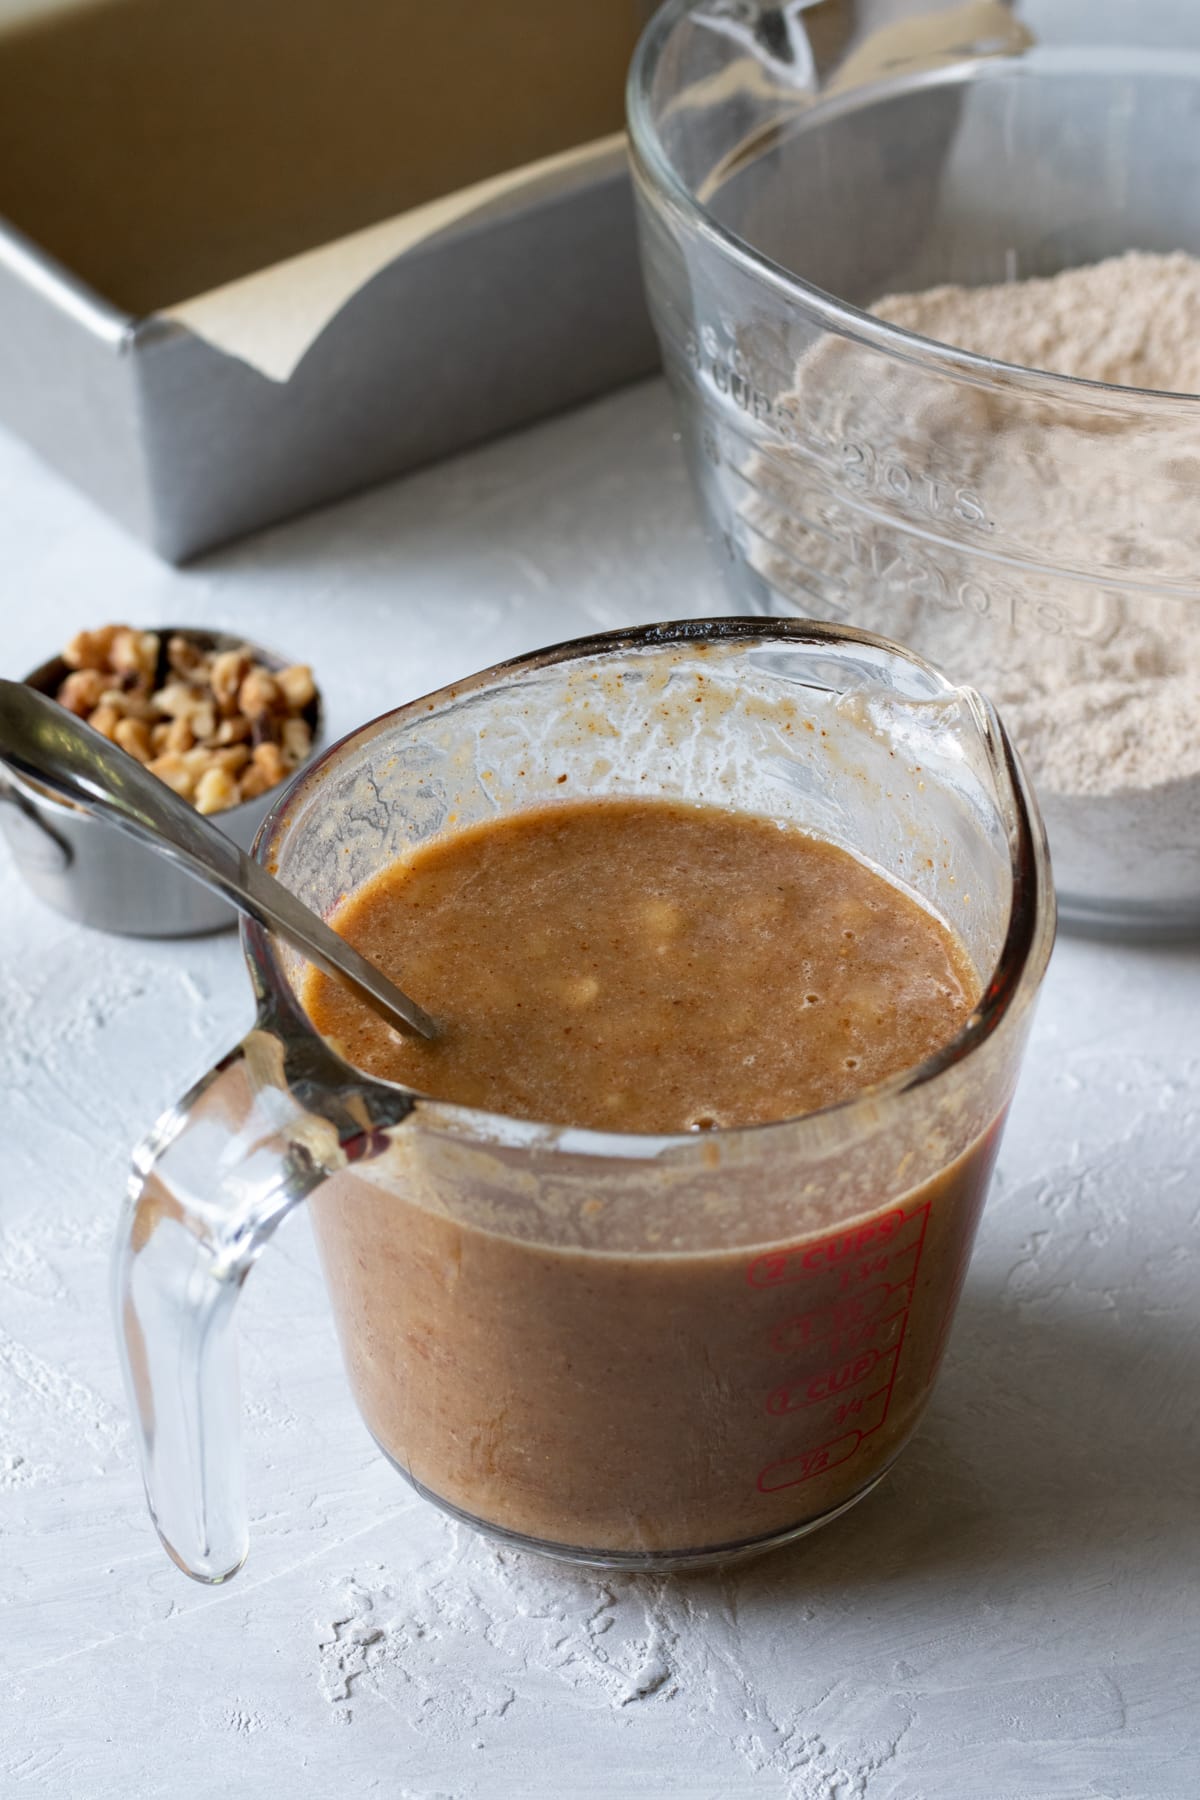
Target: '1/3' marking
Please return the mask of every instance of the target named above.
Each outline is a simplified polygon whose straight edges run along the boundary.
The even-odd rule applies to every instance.
[[[799,1315],[782,1321],[770,1331],[770,1345],[778,1353],[787,1353],[830,1338],[849,1328],[867,1324],[899,1311],[906,1311],[911,1297],[911,1278],[894,1284],[882,1283],[859,1294],[851,1296],[826,1309]]]

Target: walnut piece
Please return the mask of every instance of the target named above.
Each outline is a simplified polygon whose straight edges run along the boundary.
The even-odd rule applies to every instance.
[[[118,721],[113,733],[113,741],[141,762],[150,763],[153,754],[150,738],[150,726],[143,720],[125,717]]]
[[[126,627],[116,629],[112,639],[107,658],[108,667],[118,674],[132,674],[149,683],[153,680],[157,667],[159,648],[159,636],[151,632],[140,633]]]
[[[279,672],[275,679],[289,707],[294,714],[300,714],[316,695],[311,670],[307,665],[294,665]]]
[[[214,653],[180,633],[171,634],[164,647],[158,633],[116,624],[76,634],[62,654],[70,672],[58,686],[58,702],[131,755],[204,814],[217,813],[264,794],[288,778],[312,751],[312,726],[304,715],[318,697],[309,666],[300,663],[276,672],[257,662],[249,646]]]
[[[228,770],[218,767],[210,767],[201,775],[196,787],[194,801],[197,810],[203,814],[213,814],[238,803],[240,796],[237,780]]]
[[[88,718],[88,723],[103,736],[111,740],[115,740],[116,727],[122,722],[122,716],[111,705],[101,704],[92,711]]]
[[[91,669],[104,670],[110,667],[108,660],[113,641],[120,627],[107,625],[96,632],[80,632],[68,643],[63,652],[63,658],[71,669]]]
[[[77,716],[87,718],[100,703],[101,697],[107,685],[106,677],[101,671],[89,668],[81,668],[72,673],[62,682],[57,696],[60,703]]]
[[[282,698],[280,687],[269,672],[261,668],[252,668],[240,685],[237,696],[238,709],[242,715],[254,721],[278,709]]]
[[[236,650],[220,653],[213,658],[209,673],[209,680],[213,694],[222,713],[228,717],[234,716],[237,709],[237,698],[241,683],[252,664],[248,653]]]

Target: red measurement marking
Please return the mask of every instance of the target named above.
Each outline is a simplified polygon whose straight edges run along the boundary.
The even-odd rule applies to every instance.
[[[777,1417],[824,1404],[828,1411],[810,1416],[810,1432],[856,1418],[856,1428],[834,1439],[801,1449],[764,1467],[757,1476],[758,1491],[768,1493],[807,1481],[848,1460],[888,1417],[901,1358],[911,1301],[925,1235],[928,1204],[911,1215],[920,1224],[908,1279],[892,1284],[881,1284],[830,1307],[783,1321],[769,1333],[771,1348],[782,1353],[817,1344],[825,1352],[847,1356],[844,1361],[828,1363],[824,1368],[774,1390],[766,1404]],[[863,1395],[848,1392],[890,1362],[886,1381]],[[885,1351],[879,1339],[896,1334],[896,1343]]]
[[[849,1459],[858,1450],[864,1434],[856,1429],[839,1438],[767,1465],[757,1476],[757,1485],[760,1492],[769,1493],[801,1483],[824,1473]]]
[[[772,1349],[779,1353],[788,1353],[829,1338],[836,1333],[871,1322],[888,1311],[895,1311],[898,1297],[900,1307],[906,1307],[909,1301],[912,1276],[896,1284],[881,1283],[862,1293],[846,1297],[828,1308],[794,1316],[773,1327],[769,1339]]]
[[[779,1387],[767,1397],[767,1410],[777,1416],[829,1401],[862,1382],[875,1371],[888,1353],[875,1348],[870,1348],[840,1363],[833,1364],[803,1380]]]
[[[890,1378],[884,1385],[863,1396],[855,1396],[837,1405],[833,1411],[834,1422],[839,1425],[852,1418],[859,1421],[859,1427],[864,1437],[876,1429],[886,1413],[890,1392]],[[883,1402],[878,1409],[880,1415],[873,1425],[868,1426],[863,1422],[865,1414],[869,1414],[875,1402]]]
[[[884,1319],[851,1325],[833,1334],[819,1346],[822,1352],[831,1356],[846,1356],[869,1345],[883,1351],[898,1342],[908,1310],[906,1302],[900,1309],[887,1315]]]
[[[864,1283],[881,1276],[891,1275],[894,1280],[898,1278],[901,1267],[907,1259],[914,1256],[918,1247],[915,1241],[901,1249],[858,1260],[843,1267],[838,1275],[838,1286],[845,1292],[851,1292]]]
[[[801,1281],[828,1273],[851,1259],[880,1251],[885,1247],[898,1248],[896,1241],[906,1226],[919,1220],[922,1234],[929,1202],[908,1213],[899,1207],[861,1226],[815,1242],[809,1242],[764,1253],[751,1262],[747,1271],[747,1282],[751,1287],[764,1288]]]

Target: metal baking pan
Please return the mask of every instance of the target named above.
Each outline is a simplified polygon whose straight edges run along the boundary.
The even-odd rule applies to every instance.
[[[658,355],[642,299],[621,124],[623,71],[647,6],[629,0],[562,9],[560,0],[461,0],[451,46],[436,10],[407,0],[136,0],[95,0],[0,33],[0,420],[168,561],[180,562],[224,541],[586,399],[655,368]]]

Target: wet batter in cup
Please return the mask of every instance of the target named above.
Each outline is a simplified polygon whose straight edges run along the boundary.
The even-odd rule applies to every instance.
[[[814,1228],[780,1242],[776,1200],[733,1175],[716,1212],[707,1200],[702,1249],[689,1248],[686,1227],[657,1254],[531,1242],[498,1220],[488,1229],[423,1200],[417,1180],[399,1197],[352,1175],[336,1178],[311,1203],[352,1380],[364,1416],[383,1449],[420,1485],[463,1514],[531,1540],[604,1554],[689,1553],[759,1539],[834,1509],[878,1476],[910,1431],[928,1391],[986,1187],[996,1133],[991,1130],[935,1180],[874,1211],[867,1193],[848,1224],[810,1195],[801,1209]],[[337,984],[314,972],[303,997],[316,1026],[354,1065],[432,1096],[513,1117],[614,1132],[669,1133],[761,1124],[832,1107],[921,1062],[958,1034],[979,999],[980,979],[955,935],[914,897],[844,850],[768,820],[664,801],[566,802],[443,836],[350,895],[332,922],[447,1025],[436,1045],[397,1035]],[[756,1242],[746,1220],[761,1204],[764,1236]]]

